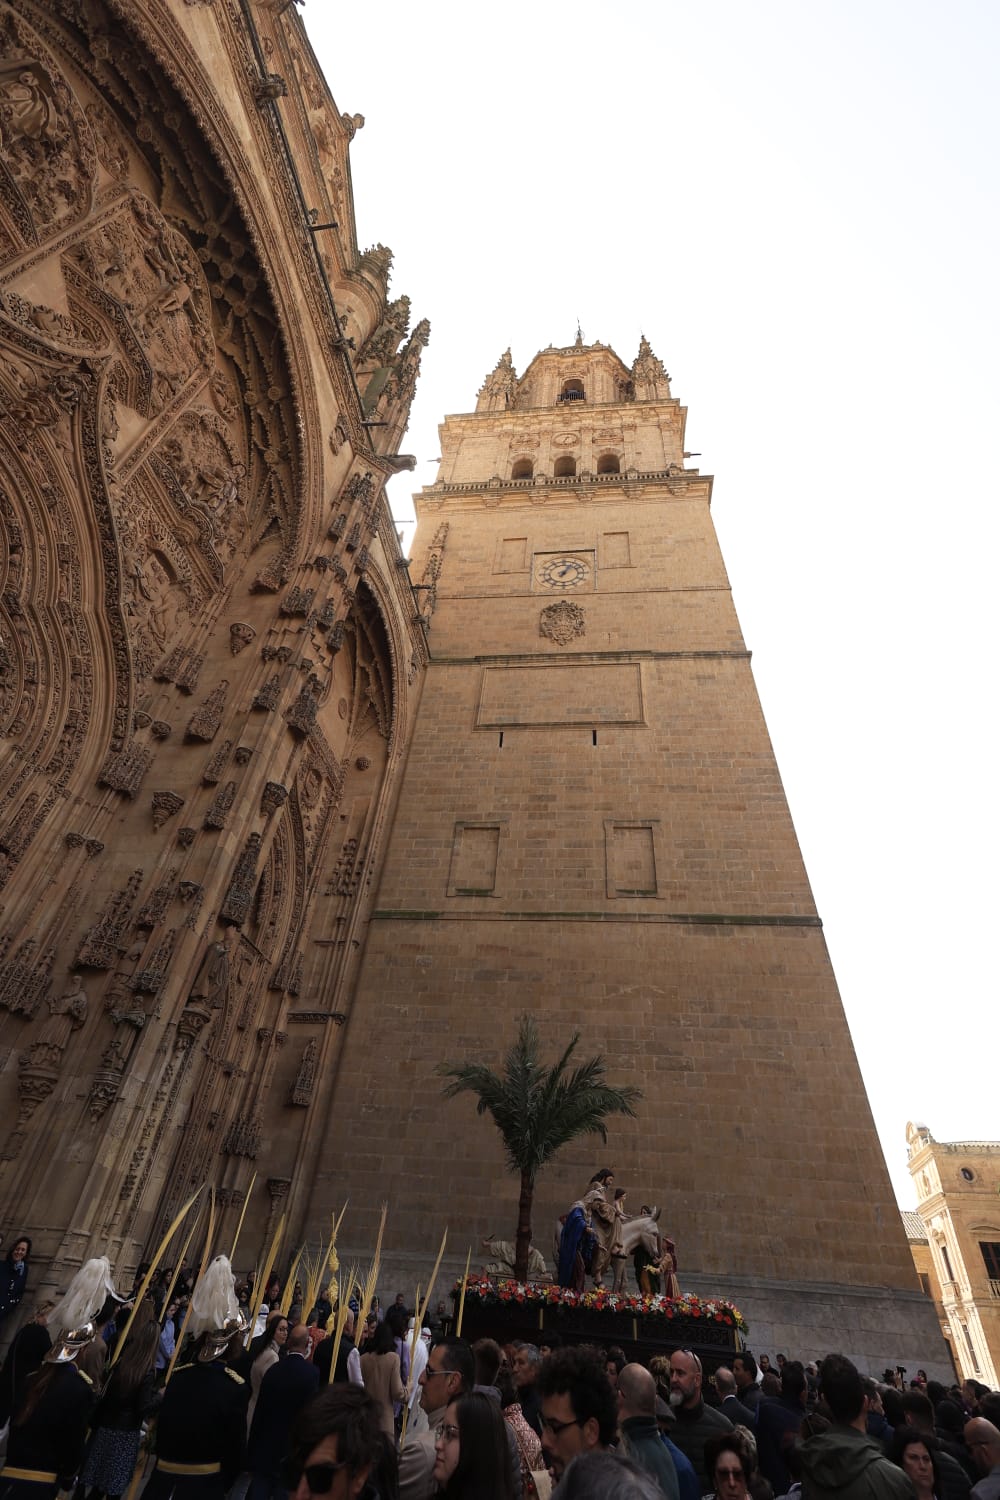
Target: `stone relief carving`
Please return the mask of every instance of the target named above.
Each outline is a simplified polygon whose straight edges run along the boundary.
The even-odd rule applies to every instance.
[[[153,762],[153,752],[151,748],[139,744],[133,741],[120,752],[109,755],[98,775],[98,784],[123,793],[131,798],[136,797],[142,785],[143,780]]]
[[[96,154],[92,132],[83,113],[45,48],[24,23],[8,11],[0,17],[0,57],[4,59],[0,77],[0,147],[12,188],[0,249],[6,254],[17,247],[38,242],[40,236],[78,221],[90,210],[96,165]]]
[[[165,916],[168,905],[176,893],[176,880],[178,872],[175,868],[170,870],[167,876],[152,892],[133,918],[134,925],[141,929],[152,930]]]
[[[285,715],[286,722],[296,735],[304,737],[310,733],[315,723],[319,705],[309,685],[302,689]]]
[[[358,861],[358,838],[352,837],[345,841],[334,872],[327,885],[326,894],[330,895],[351,896],[356,889],[361,867],[364,861]]]
[[[236,865],[220,914],[220,919],[238,927],[243,926],[249,912],[256,876],[257,862],[261,846],[261,835],[255,832],[250,835]]]
[[[49,1001],[49,1015],[38,1034],[18,1059],[19,1126],[28,1123],[39,1104],[50,1096],[57,1083],[64,1053],[74,1032],[84,1025],[88,1012],[87,997],[81,986]],[[15,1130],[8,1147],[10,1155],[16,1155],[22,1143],[21,1134]]]
[[[232,740],[226,739],[213,754],[207,764],[202,774],[202,781],[206,784],[215,784],[220,780],[231,755],[233,746]]]
[[[262,1124],[260,1117],[241,1115],[232,1124],[226,1136],[222,1149],[225,1154],[233,1156],[241,1156],[255,1161],[259,1149]]]
[[[135,869],[122,890],[109,897],[102,916],[86,933],[76,955],[75,965],[102,969],[112,969],[117,962],[132,911],[143,877],[143,869]]]
[[[34,1015],[39,1005],[47,999],[55,955],[51,947],[37,958],[38,942],[31,937],[20,944],[10,960],[0,965],[0,1006],[29,1019]],[[4,952],[10,942],[6,936],[3,941]]]
[[[237,656],[255,639],[256,631],[252,626],[243,622],[235,622],[230,625],[230,648],[233,655]]]
[[[294,587],[284,596],[279,610],[282,615],[295,616],[307,616],[310,610],[316,591]]]
[[[287,787],[280,783],[268,781],[265,786],[261,796],[261,814],[268,818],[284,806],[289,794]]]
[[[256,692],[252,701],[252,708],[270,711],[276,708],[280,699],[281,686],[279,674],[274,674],[271,678],[267,679]]]
[[[143,967],[134,974],[130,984],[133,993],[154,996],[159,994],[165,982],[177,931],[172,929],[164,935]]]
[[[207,742],[212,741],[220,728],[229,684],[224,678],[206,698],[189,721],[186,731],[186,739]]]
[[[288,1101],[291,1106],[308,1107],[311,1103],[314,1084],[318,1049],[316,1039],[311,1039],[305,1046],[296,1076],[291,1088]]]
[[[223,829],[226,827],[227,817],[235,799],[236,791],[236,781],[230,781],[220,788],[205,816],[204,823],[205,828]]]
[[[88,1109],[93,1123],[99,1121],[118,1096],[126,1066],[127,1056],[124,1042],[116,1037],[110,1041],[104,1052],[88,1093]]]
[[[561,600],[542,609],[539,620],[539,634],[561,645],[566,645],[585,634],[585,613],[581,606],[570,601]]]
[[[170,818],[176,815],[185,804],[185,799],[174,792],[168,790],[153,792],[152,803],[152,817],[154,830],[159,831]]]
[[[195,693],[207,661],[209,684],[267,628],[247,585],[279,591],[308,557],[323,578],[322,594],[300,589],[320,676],[296,679],[289,725],[253,718],[251,732],[273,776],[259,797],[270,838],[294,823],[283,852],[284,900],[239,992],[243,1027],[260,1024],[269,964],[290,994],[299,991],[313,868],[345,775],[325,746],[317,712],[331,655],[349,645],[361,653],[345,731],[388,733],[392,720],[391,669],[367,656],[365,629],[336,616],[370,597],[337,560],[317,551],[323,536],[301,537],[300,505],[322,481],[318,448],[334,411],[333,452],[351,444],[358,416],[347,386],[320,422],[306,369],[290,380],[288,313],[279,322],[254,247],[255,184],[236,195],[203,137],[221,118],[215,96],[196,101],[194,117],[144,44],[145,15],[92,0],[17,0],[17,15],[0,6],[0,275],[18,257],[18,291],[0,285],[0,729],[16,753],[0,760],[0,878],[21,880],[8,911],[35,910],[51,887],[52,928],[0,945],[0,1002],[9,1040],[48,1004],[57,956],[87,969],[100,1036],[70,996],[61,996],[7,1084],[23,1106],[22,1124],[55,1087],[71,1052],[60,1040],[69,1025],[74,1069],[86,1050],[70,1128],[109,1117],[131,1067],[137,1048],[166,1059],[160,1072],[137,1068],[140,1139],[123,1157],[115,1233],[142,1234],[157,1176],[193,1081],[224,1027],[196,980],[184,999],[187,951],[176,939],[204,929],[199,907],[219,905],[218,841],[202,834],[195,859],[182,858],[201,830],[176,824],[181,810],[200,823],[199,778],[219,787],[218,811],[234,783],[225,780],[254,683],[239,663],[239,705],[218,686],[191,716],[186,738],[221,745],[201,774],[203,753],[185,757],[179,695]],[[405,417],[427,325],[404,346],[409,304],[391,302],[365,356],[386,363],[388,379],[378,396],[386,446]],[[227,802],[241,852],[230,877],[219,920],[236,926],[251,918],[263,839],[247,832],[258,814],[257,796]],[[382,465],[354,476],[343,496],[360,566],[381,505]],[[262,1080],[259,1100],[241,1104],[235,1146],[251,1148],[268,1092]],[[129,872],[129,851],[148,843],[150,824],[168,835],[153,870]],[[230,1110],[193,1116],[191,1134],[217,1151]],[[384,284],[390,256],[380,247],[364,255],[358,274]],[[300,802],[298,768],[317,746],[317,770],[315,795]],[[308,286],[303,316],[329,317]],[[290,753],[287,775],[269,755],[280,739]],[[107,874],[78,867],[104,850]],[[336,151],[344,159],[344,127],[333,122]],[[171,851],[190,881],[165,868]],[[82,832],[65,836],[67,813]]]

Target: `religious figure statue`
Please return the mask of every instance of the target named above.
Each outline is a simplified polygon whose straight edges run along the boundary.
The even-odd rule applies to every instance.
[[[19,136],[37,140],[48,134],[55,117],[54,103],[43,89],[38,76],[30,68],[23,68],[15,77],[0,81],[0,148],[10,139]]]
[[[677,1273],[677,1259],[675,1241],[658,1232],[654,1235],[642,1237],[636,1243],[633,1250],[633,1261],[637,1284],[641,1293],[648,1296],[663,1295],[673,1298],[679,1298],[681,1294]],[[658,1210],[642,1206],[641,1216],[653,1216],[658,1214]]]
[[[88,1014],[88,999],[81,985],[77,982],[77,987],[64,995],[49,998],[49,1016],[29,1048],[31,1065],[57,1069],[73,1033],[82,1027]]]
[[[487,1274],[505,1277],[513,1277],[515,1273],[516,1248],[513,1242],[500,1239],[491,1234],[481,1240],[482,1247],[489,1252],[491,1258],[484,1268]],[[527,1275],[530,1281],[549,1280],[549,1274],[545,1260],[537,1248],[532,1244],[529,1248]]]
[[[589,1212],[592,1230],[597,1240],[597,1248],[591,1262],[590,1271],[595,1287],[603,1286],[603,1275],[615,1254],[621,1254],[621,1224],[615,1213],[613,1196],[614,1184],[614,1173],[608,1169],[603,1169],[593,1176],[583,1200],[584,1208]]]
[[[596,1287],[603,1286],[603,1274],[614,1254],[621,1255],[621,1224],[614,1211],[614,1173],[609,1169],[602,1169],[593,1176],[583,1197],[576,1202],[563,1220],[559,1239],[557,1277],[560,1285],[582,1291],[586,1274],[590,1274]]]
[[[212,1010],[222,1008],[227,997],[230,975],[230,949],[225,941],[218,940],[208,946],[190,992],[189,1002],[200,1002],[207,1008]]]

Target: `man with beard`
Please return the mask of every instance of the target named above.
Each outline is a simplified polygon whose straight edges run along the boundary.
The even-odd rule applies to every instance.
[[[705,1404],[702,1397],[702,1366],[698,1356],[688,1350],[677,1350],[670,1356],[670,1404],[676,1419],[671,1438],[690,1461],[696,1472],[703,1495],[714,1489],[714,1476],[706,1473],[704,1451],[706,1440],[720,1433],[733,1431],[733,1425],[727,1417]]]

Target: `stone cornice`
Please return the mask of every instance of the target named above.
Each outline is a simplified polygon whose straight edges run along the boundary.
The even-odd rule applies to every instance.
[[[553,416],[564,417],[578,426],[588,413],[618,413],[623,419],[634,413],[650,414],[682,412],[686,417],[686,409],[677,398],[669,397],[655,400],[602,402],[585,401],[534,406],[530,405],[510,407],[502,411],[481,411],[446,414],[443,423],[495,424],[500,427],[513,425],[524,426],[526,418],[551,420]]]
[[[711,498],[714,477],[689,470],[680,473],[658,470],[609,475],[589,474],[563,478],[537,476],[531,479],[515,480],[495,477],[487,481],[459,483],[439,483],[426,487],[413,497],[418,517],[422,510],[437,510],[443,507],[462,509],[464,502],[477,506],[502,506],[506,509],[544,504],[552,500],[576,505],[583,499],[612,500],[649,498],[658,501]]]

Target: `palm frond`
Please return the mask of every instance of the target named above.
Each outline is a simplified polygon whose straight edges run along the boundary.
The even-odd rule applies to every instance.
[[[632,1086],[616,1088],[606,1083],[606,1062],[600,1055],[570,1067],[580,1034],[575,1034],[556,1063],[548,1067],[541,1064],[538,1026],[531,1016],[521,1016],[517,1037],[505,1056],[500,1074],[482,1064],[441,1064],[438,1071],[449,1080],[443,1091],[447,1098],[469,1091],[476,1096],[478,1114],[490,1113],[500,1134],[511,1171],[528,1174],[531,1181],[559,1149],[581,1135],[596,1134],[607,1140],[607,1117],[616,1114],[634,1117],[642,1091]]]

